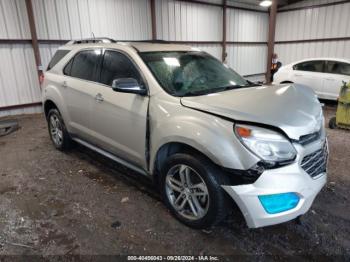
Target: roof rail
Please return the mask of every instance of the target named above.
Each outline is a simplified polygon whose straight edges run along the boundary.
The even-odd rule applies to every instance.
[[[94,43],[115,43],[117,42],[113,39],[109,38],[86,38],[88,39],[73,40],[68,42],[67,44],[77,44]]]
[[[72,40],[67,43],[67,45],[81,44],[92,43],[130,43],[134,42],[155,43],[171,43],[171,41],[165,40],[156,39],[154,40],[116,40],[109,38],[105,37],[101,37],[99,38],[89,38],[77,40]]]
[[[126,42],[132,42],[130,43],[134,42],[149,43],[171,43],[171,41],[158,39],[154,39],[156,40],[135,40],[123,41]]]

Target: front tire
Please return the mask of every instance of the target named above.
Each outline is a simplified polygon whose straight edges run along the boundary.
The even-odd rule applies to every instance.
[[[70,149],[72,145],[72,142],[68,132],[66,129],[65,125],[60,113],[59,112],[56,108],[49,110],[49,112],[47,118],[50,138],[55,147],[60,150],[63,151]]]
[[[162,197],[164,202],[174,216],[180,221],[190,227],[198,229],[208,228],[218,223],[224,219],[227,213],[227,207],[226,209],[227,199],[225,193],[221,186],[224,182],[225,178],[221,172],[221,170],[205,158],[199,155],[193,156],[181,153],[177,153],[169,157],[166,161],[161,171],[161,179],[160,184]]]

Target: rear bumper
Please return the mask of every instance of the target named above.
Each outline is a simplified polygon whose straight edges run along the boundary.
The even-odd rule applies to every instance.
[[[224,190],[232,197],[239,207],[249,228],[255,228],[282,223],[293,219],[306,213],[310,208],[316,196],[327,182],[327,173],[322,173],[313,178],[301,168],[300,163],[303,157],[316,149],[320,148],[325,140],[314,143],[308,150],[301,147],[297,148],[299,155],[295,163],[281,168],[266,170],[263,173],[253,184],[232,186],[223,185]],[[294,193],[298,195],[300,199],[297,205],[292,209],[274,214],[267,213],[259,200],[258,196],[265,195],[281,194],[282,193]]]

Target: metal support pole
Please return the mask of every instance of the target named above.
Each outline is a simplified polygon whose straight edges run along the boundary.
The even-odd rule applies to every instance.
[[[226,48],[227,34],[226,36],[227,26],[227,0],[223,0],[223,31],[222,48],[222,61],[225,62],[227,55]]]
[[[33,9],[32,2],[31,0],[25,0],[27,12],[29,23],[31,35],[31,41],[34,53],[36,65],[37,67],[38,77],[40,78],[43,73],[43,67],[42,69],[41,59],[38,42],[36,29],[35,24]]]
[[[269,16],[269,32],[268,47],[267,66],[266,77],[266,81],[268,84],[272,82],[270,80],[271,76],[272,56],[274,51],[275,35],[276,22],[277,6],[277,0],[273,0],[272,7],[271,5]]]
[[[156,20],[156,15],[155,4],[155,0],[150,0],[151,10],[151,15],[152,31],[152,40],[156,40],[157,38]]]

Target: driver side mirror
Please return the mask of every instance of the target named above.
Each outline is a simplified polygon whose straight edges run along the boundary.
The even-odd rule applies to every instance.
[[[112,88],[114,91],[128,93],[132,93],[141,95],[145,95],[147,94],[147,90],[140,85],[136,79],[132,78],[121,78],[113,80],[112,84]]]

